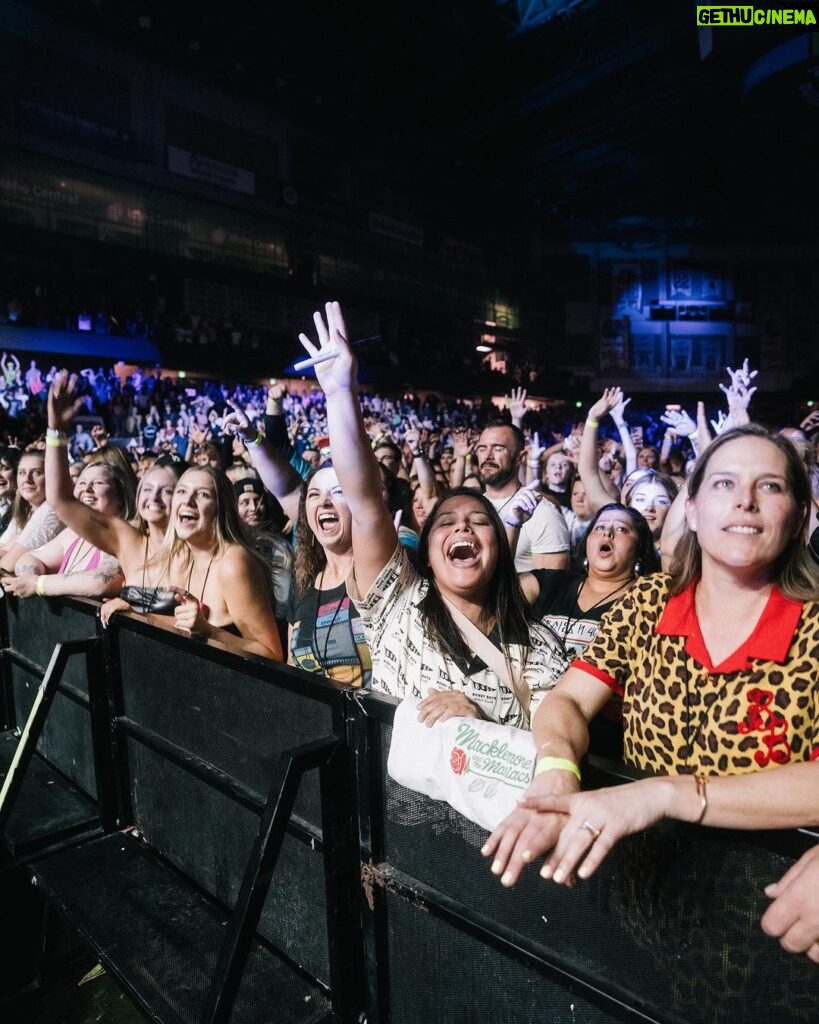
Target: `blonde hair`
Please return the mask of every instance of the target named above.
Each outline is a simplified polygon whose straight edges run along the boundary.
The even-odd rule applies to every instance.
[[[252,548],[238,513],[238,507],[224,473],[209,466],[196,466],[188,469],[179,477],[174,493],[181,483],[192,473],[205,473],[213,483],[216,506],[213,529],[216,546],[215,556],[220,557],[230,545],[237,544],[246,550],[264,570],[264,578],[268,579],[269,573],[264,561]],[[161,546],[148,564],[162,566],[162,575],[170,576],[174,561],[178,559],[185,569],[192,564],[192,556],[187,542],[178,536],[171,515]]]

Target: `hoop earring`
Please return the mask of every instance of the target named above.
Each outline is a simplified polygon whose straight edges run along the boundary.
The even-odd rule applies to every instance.
[[[634,569],[634,573],[635,577],[640,575],[641,569],[641,564],[639,560],[635,562]]]

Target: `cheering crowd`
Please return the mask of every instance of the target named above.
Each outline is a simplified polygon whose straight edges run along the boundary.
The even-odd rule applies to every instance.
[[[489,837],[483,850],[503,885],[513,885],[526,864],[543,858],[541,876],[566,885],[593,873],[616,841],[667,816],[715,827],[758,829],[819,825],[819,596],[816,447],[819,413],[773,433],[749,419],[756,375],[746,363],[721,385],[727,406],[709,423],[703,403],[691,413],[672,403],[659,415],[636,414],[619,387],[607,389],[579,424],[556,422],[516,387],[500,408],[485,400],[446,402],[358,393],[357,366],[338,303],[330,303],[301,340],[308,355],[333,354],[315,365],[319,387],[200,385],[137,373],[124,382],[113,370],[23,372],[17,357],[2,354],[3,392],[23,395],[14,411],[4,403],[9,443],[0,452],[0,568],[3,591],[20,599],[76,594],[100,599],[103,623],[117,612],[153,616],[185,632],[358,686],[419,699],[419,719],[431,727],[452,717],[480,718],[532,731],[537,748],[536,772],[522,804]],[[819,859],[810,852],[774,886],[763,928],[819,963]],[[652,776],[617,789],[580,792],[581,760],[588,751],[621,758]]]

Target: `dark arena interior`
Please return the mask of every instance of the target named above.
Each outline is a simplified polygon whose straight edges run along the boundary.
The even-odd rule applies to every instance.
[[[819,594],[819,3],[708,7],[678,0],[444,0],[416,4],[159,0],[1,0],[0,9],[0,1019],[7,1024],[461,1024],[509,1019],[524,1024],[815,1024],[819,1017]],[[489,803],[502,786],[495,759],[423,745],[461,715],[508,732],[532,780],[488,827],[450,795],[399,783],[388,760],[402,698],[417,699],[425,730],[414,760]],[[458,530],[461,551],[435,538]]]

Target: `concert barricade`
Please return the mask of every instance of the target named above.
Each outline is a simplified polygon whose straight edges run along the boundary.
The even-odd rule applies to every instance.
[[[386,763],[395,704],[390,698],[368,693],[362,700],[355,744],[357,761],[369,770],[359,775],[364,932],[368,950],[368,1019],[403,1024],[425,1021],[495,1020],[583,1022],[656,1021],[665,1024],[768,1024],[772,1021],[816,1021],[819,1002],[819,968],[804,957],[790,956],[760,930],[759,920],[768,902],[762,890],[819,837],[807,832],[743,833],[668,823],[620,843],[592,878],[570,889],[542,881],[533,866],[510,891],[499,885],[479,851],[487,834],[447,805],[401,787],[387,777]],[[596,787],[629,781],[624,771],[599,762],[584,771],[585,784]]]
[[[118,616],[104,634],[108,731],[116,793],[116,814],[110,830],[32,861],[34,882],[53,908],[71,924],[140,1008],[151,1018],[164,1021],[319,1021],[334,1013],[339,1020],[351,1020],[357,976],[346,960],[358,923],[352,918],[357,864],[353,816],[343,758],[346,693],[322,679],[180,636],[174,629],[148,625],[137,616]],[[59,632],[58,602],[25,602],[20,615],[52,605],[51,628]]]
[[[0,734],[0,769],[12,796],[0,808],[0,829],[11,856],[18,861],[43,848],[100,827],[104,818],[111,820],[112,781],[103,737],[107,719],[101,646],[97,638],[96,602],[68,599],[62,602],[23,602],[7,597],[2,598],[2,687],[7,729]],[[21,750],[19,764],[12,765],[20,732],[36,704],[38,709],[30,724],[30,741]]]
[[[170,1024],[325,1021],[421,1024],[482,1019],[593,1024],[614,1021],[654,1021],[658,1024],[813,1022],[819,1002],[819,969],[805,958],[786,954],[760,930],[765,887],[819,836],[804,830],[781,833],[736,833],[668,823],[620,844],[593,878],[570,890],[543,882],[532,867],[513,890],[503,890],[478,852],[486,834],[448,807],[394,784],[385,769],[395,701],[338,687],[324,679],[188,638],[134,616],[116,616],[89,658],[71,657],[65,678],[79,691],[104,692],[85,716],[48,719],[38,758],[64,756],[55,770],[86,783],[104,768],[108,793],[95,831],[45,848],[28,868],[51,908],[66,919],[149,1019]],[[31,600],[6,607],[13,647],[3,660],[41,666],[62,637],[88,640],[89,602]],[[625,781],[624,771],[594,764],[584,774],[591,786]],[[24,669],[15,669],[7,685],[27,690]],[[28,706],[21,696],[13,702],[18,714]]]

